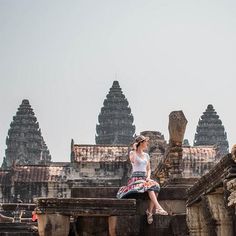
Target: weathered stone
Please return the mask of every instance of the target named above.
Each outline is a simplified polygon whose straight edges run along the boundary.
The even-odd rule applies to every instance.
[[[221,193],[214,193],[212,194],[207,194],[206,196],[212,216],[213,220],[217,223],[215,224],[216,226],[215,231],[217,235],[222,236],[228,235],[226,236],[231,236],[235,235],[233,231],[233,224],[232,219],[227,209],[226,208],[223,194]]]
[[[170,170],[169,170],[171,179],[172,178],[178,178],[182,176],[182,158],[183,154],[182,143],[187,123],[187,120],[184,115],[182,111],[174,111],[170,113],[169,118],[169,127],[168,125],[170,137],[169,142],[169,149],[167,150],[166,159],[169,159],[170,163]]]
[[[56,198],[38,198],[34,201],[36,201],[37,206],[36,210],[37,214],[53,214],[57,213],[59,214],[77,216],[109,216],[128,215],[132,215],[136,213],[136,201],[133,199],[122,199],[122,200],[114,198]]]
[[[171,147],[182,146],[182,143],[186,127],[187,123],[187,120],[184,115],[182,111],[174,111],[170,113],[169,118],[169,126],[168,126],[170,137],[169,143]]]
[[[0,223],[0,235],[3,236],[38,236],[38,230],[37,226],[33,223],[8,223],[4,222],[6,223]]]
[[[235,235],[236,232],[234,227],[235,223],[235,212],[233,208],[229,208],[228,206],[235,206],[236,202],[235,185],[235,180],[236,176],[233,177],[235,170],[236,163],[232,159],[231,154],[228,154],[219,161],[207,174],[202,177],[188,190],[187,213],[187,220],[190,231],[190,235],[211,235],[209,236],[218,235],[228,235],[230,236]],[[224,190],[227,188],[229,190],[230,194]],[[227,196],[229,201],[227,203]]]
[[[232,159],[230,154],[229,154],[225,156],[214,166],[214,168],[210,170],[207,174],[200,178],[194,185],[194,186],[189,189],[188,190],[188,202],[186,202],[190,205],[194,202],[198,201],[201,197],[203,195],[206,193],[211,192],[218,188],[218,187],[222,186],[227,183],[230,179],[228,179],[229,177],[229,171],[231,167],[236,165]]]
[[[190,235],[193,236],[200,236],[198,235],[206,236],[210,235],[210,231],[208,230],[205,209],[202,204],[203,203],[197,203],[193,205],[192,205],[189,207],[187,207],[187,223],[189,230]]]
[[[231,150],[231,154],[234,161],[236,162],[236,144],[234,144]]]
[[[209,172],[210,169],[218,163],[220,159],[217,156],[217,151],[215,147],[216,146],[196,146],[192,147],[188,146],[183,146],[183,155],[182,159],[183,169],[182,175],[184,178],[199,177],[200,177]]]
[[[70,218],[69,216],[56,213],[52,214],[53,213],[47,213],[45,214],[39,214],[37,215],[38,219],[38,231],[40,236],[51,236],[55,235],[58,236],[64,236],[68,235],[70,227]]]

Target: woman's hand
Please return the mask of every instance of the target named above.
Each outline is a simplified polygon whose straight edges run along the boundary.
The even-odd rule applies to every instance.
[[[150,181],[151,180],[149,176],[148,178],[147,176],[146,181]]]

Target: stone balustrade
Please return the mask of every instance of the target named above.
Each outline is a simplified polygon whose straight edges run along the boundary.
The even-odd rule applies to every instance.
[[[230,153],[222,158],[220,162],[205,175],[198,180],[188,191],[187,210],[187,222],[189,230],[191,236],[196,235],[206,235],[233,236],[236,232],[234,227],[235,223],[236,188],[236,164],[233,160]],[[226,190],[227,189],[230,193],[230,195]]]

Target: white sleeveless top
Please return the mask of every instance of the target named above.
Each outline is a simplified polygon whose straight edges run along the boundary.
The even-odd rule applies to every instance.
[[[132,170],[133,168],[132,172],[140,171],[141,172],[146,172],[146,170],[147,164],[150,159],[149,154],[145,153],[143,155],[144,157],[142,158],[139,156],[134,152],[135,156],[133,164],[131,161],[132,166]]]

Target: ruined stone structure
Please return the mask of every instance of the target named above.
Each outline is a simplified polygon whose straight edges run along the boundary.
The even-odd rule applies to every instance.
[[[200,177],[209,172],[209,171],[219,160],[218,154],[217,150],[215,146],[197,146],[193,147],[187,146],[183,146],[182,168],[182,177],[187,178],[193,178]]]
[[[187,120],[184,115],[182,111],[174,111],[176,112],[171,112],[169,116],[169,125],[168,127],[170,136],[169,143],[167,158],[168,159],[170,160],[170,172],[171,178],[177,178],[182,177],[182,159],[183,153],[182,144],[186,127],[187,123]]]
[[[29,203],[33,202],[33,198],[41,196],[54,197],[70,197],[70,189],[68,180],[70,177],[71,170],[70,163],[53,163],[45,165],[15,165],[10,168],[11,169],[0,171],[0,176],[1,180],[0,185],[0,202],[3,203],[11,202],[15,202],[19,200],[25,203]]]
[[[181,176],[185,178],[196,178],[200,177],[208,172],[220,159],[219,154],[215,146],[196,146],[194,147],[190,146],[188,142],[183,141],[182,152],[182,159],[180,165],[181,172]],[[156,131],[142,131],[141,134],[150,138],[149,143],[148,150],[147,150],[150,156],[151,167],[153,175],[154,176],[157,169],[162,166],[164,161],[166,166],[170,162],[167,160],[165,155],[168,150],[168,145],[164,137],[160,132]]]
[[[105,235],[118,236],[133,235],[137,236],[146,235],[188,235],[188,230],[185,221],[186,205],[186,189],[192,183],[184,181],[180,184],[181,180],[179,173],[182,156],[182,150],[181,145],[186,124],[186,120],[182,112],[171,113],[171,121],[173,116],[177,119],[173,119],[177,124],[170,123],[170,137],[171,145],[167,156],[170,160],[171,168],[171,174],[178,174],[171,178],[173,184],[177,176],[178,180],[174,187],[170,185],[163,187],[160,197],[160,204],[171,213],[175,215],[165,216],[155,216],[153,224],[149,226],[145,222],[145,210],[147,207],[147,195],[143,194],[128,200],[124,199],[120,200],[115,198],[118,188],[110,187],[103,187],[102,190],[96,186],[95,187],[87,186],[78,186],[74,185],[72,192],[72,198],[67,200],[62,200],[57,198],[49,199],[42,198],[37,200],[37,213],[39,216],[39,232],[40,236],[45,236],[48,228],[58,235],[67,235],[69,231],[69,220],[73,215],[76,226],[76,232],[80,235],[94,235],[101,236]],[[123,158],[124,152],[129,151],[124,147],[94,147],[86,148],[82,146],[74,145],[72,141],[72,160],[77,161],[81,164],[85,161],[91,162],[111,160],[120,162]],[[99,226],[96,222],[100,222]],[[129,211],[122,211],[129,209]],[[120,206],[126,206],[125,208]]]
[[[236,146],[231,153],[221,158],[216,146],[199,145],[192,147],[187,144],[182,145],[187,121],[182,111],[172,112],[169,117],[169,130],[170,136],[169,143],[166,142],[163,135],[156,131],[144,131],[140,134],[150,137],[149,151],[153,178],[158,177],[162,185],[162,189],[159,196],[160,204],[171,214],[167,216],[154,216],[154,221],[152,225],[147,225],[145,213],[148,198],[146,194],[134,196],[134,199],[119,200],[115,198],[119,187],[127,183],[131,167],[128,157],[130,146],[126,144],[108,144],[86,145],[71,143],[71,161],[63,163],[50,162],[50,154],[42,137],[35,117],[28,101],[24,100],[12,122],[7,142],[8,146],[6,151],[5,168],[0,170],[0,200],[3,206],[10,202],[17,202],[32,203],[36,198],[37,208],[37,213],[39,217],[39,236],[50,235],[68,235],[104,236],[108,234],[112,236],[175,235],[181,236],[194,235],[234,235],[235,231],[236,181]],[[121,92],[119,84],[115,81],[112,86]],[[30,227],[25,225],[21,230],[28,231]],[[12,155],[13,151],[20,154],[16,156]],[[133,140],[134,131],[129,139]],[[35,152],[31,153],[31,148],[35,148]],[[22,146],[18,152],[17,146]],[[108,116],[109,120],[113,116]],[[188,207],[186,212],[186,202]],[[40,157],[36,156],[40,153]]]
[[[99,115],[98,120],[99,124],[97,124],[96,129],[97,134],[96,139],[96,144],[114,144],[112,145],[118,144],[129,145],[133,141],[133,137],[135,132],[135,127],[133,124],[134,119],[130,109],[129,104],[122,91],[119,85],[118,81],[114,81],[112,86],[109,92],[104,101],[103,106]]]
[[[233,148],[232,153],[225,155],[207,174],[203,176],[188,190],[187,211],[187,222],[190,234],[190,235],[223,236],[225,235],[230,236],[236,235],[236,193],[236,163],[234,159],[235,151]]]
[[[130,174],[131,168],[128,157],[129,150],[129,146],[115,145],[87,145],[75,144],[72,140],[71,151],[71,162],[58,163],[54,162],[44,165],[13,165],[10,169],[0,171],[0,202],[13,202],[17,196],[24,202],[32,202],[34,197],[62,197],[66,198],[71,197],[71,192],[74,187],[118,187],[125,184]],[[196,177],[200,177],[210,169],[215,163],[215,149],[212,147],[183,147],[183,177],[189,178]],[[167,145],[163,137],[159,132],[151,131],[146,131],[141,133],[150,137],[150,142],[149,151],[151,163],[151,167],[154,177],[155,169],[159,164],[166,154],[164,152]]]
[[[0,171],[0,202],[4,203],[17,201],[17,198],[26,203],[31,203],[35,197],[60,197],[67,198],[71,197],[71,190],[76,187],[92,187],[96,186],[105,187],[119,187],[127,181],[130,169],[130,165],[128,161],[128,146],[98,145],[80,145],[72,143],[71,156],[73,156],[72,162],[68,162],[60,163],[54,162],[42,165],[14,165],[7,169]]]
[[[130,168],[128,157],[129,147],[124,145],[83,145],[73,144],[71,151],[72,161],[73,173],[70,177],[70,181],[73,182],[73,186],[109,186],[117,187],[125,183],[129,174]]]
[[[45,143],[41,134],[41,130],[39,128],[39,124],[31,107],[28,100],[25,99],[20,106],[10,125],[10,127],[6,141],[7,148],[5,152],[5,155],[2,167],[5,168],[11,167],[13,163],[21,165],[28,164],[43,164],[51,162],[51,157],[48,149]]]
[[[194,146],[211,145],[216,145],[218,146],[219,156],[223,156],[228,153],[228,147],[229,147],[227,139],[227,135],[225,131],[223,124],[222,126],[222,122],[219,118],[212,105],[208,105],[206,110],[201,117],[198,123],[198,124],[194,140]]]

